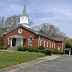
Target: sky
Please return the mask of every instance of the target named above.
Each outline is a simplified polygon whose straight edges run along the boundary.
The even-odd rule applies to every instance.
[[[65,33],[68,37],[72,38],[72,30],[71,32],[72,28],[72,0],[26,0],[27,11],[27,15],[31,18],[29,19],[33,19],[35,25],[39,25],[43,23],[49,23],[54,25],[58,27],[59,29],[60,27],[60,31]],[[24,6],[25,0],[0,0],[0,16],[9,17],[9,16],[18,15],[22,14]]]

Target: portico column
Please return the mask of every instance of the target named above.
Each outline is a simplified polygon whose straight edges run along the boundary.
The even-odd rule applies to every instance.
[[[69,50],[69,55],[71,55],[71,50]]]
[[[21,38],[21,45],[23,48],[23,38]]]
[[[11,48],[12,46],[12,37],[11,39]]]

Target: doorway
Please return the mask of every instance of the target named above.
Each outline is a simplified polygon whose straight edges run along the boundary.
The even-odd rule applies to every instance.
[[[16,38],[13,38],[12,41],[12,46],[16,46]]]

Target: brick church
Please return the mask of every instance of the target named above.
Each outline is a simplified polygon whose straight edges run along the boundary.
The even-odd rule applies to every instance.
[[[11,47],[16,46],[14,47],[23,46],[21,47],[25,46],[37,48],[42,45],[46,48],[44,49],[48,49],[57,50],[63,51],[63,48],[65,48],[65,43],[64,38],[52,38],[42,34],[38,32],[33,30],[29,27],[28,18],[29,18],[26,13],[26,5],[25,3],[23,13],[24,14],[20,15],[20,24],[17,25],[17,26],[10,30],[4,33],[4,46],[7,47],[5,46]]]

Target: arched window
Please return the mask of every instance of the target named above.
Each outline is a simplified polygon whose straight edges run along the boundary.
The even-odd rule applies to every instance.
[[[50,49],[51,47],[51,41],[50,43]]]
[[[44,41],[44,48],[45,46],[45,39]]]
[[[52,43],[52,49],[53,47],[53,41]]]
[[[47,42],[47,48],[48,46],[48,40]]]

